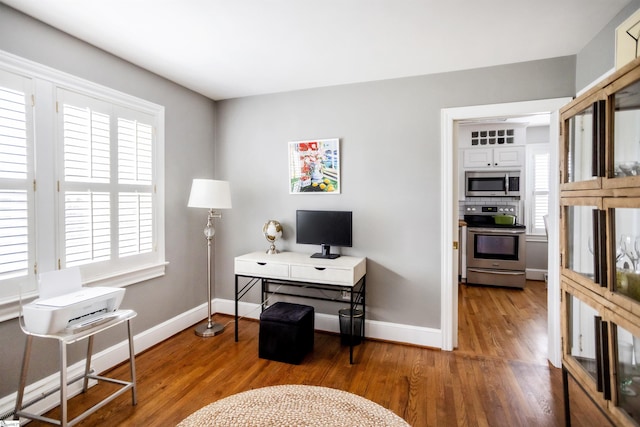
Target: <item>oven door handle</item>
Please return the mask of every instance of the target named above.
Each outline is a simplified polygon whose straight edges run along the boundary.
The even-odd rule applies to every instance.
[[[468,228],[468,231],[471,232],[478,234],[490,233],[505,234],[525,234],[525,230],[515,229],[517,230],[509,229],[505,229],[485,228]]]
[[[469,268],[468,266],[467,271],[468,271],[480,273],[487,273],[501,275],[512,275],[512,276],[525,274],[525,272],[523,271],[507,271],[491,270],[483,269]]]

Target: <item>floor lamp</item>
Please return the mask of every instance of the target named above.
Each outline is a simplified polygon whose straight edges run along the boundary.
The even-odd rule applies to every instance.
[[[211,293],[211,251],[212,241],[215,231],[213,224],[213,218],[221,218],[221,213],[216,211],[220,209],[231,209],[231,203],[229,185],[228,181],[224,181],[205,179],[193,179],[190,195],[188,203],[188,207],[204,208],[209,209],[206,227],[203,232],[207,240],[207,254],[208,258],[207,271],[207,296],[208,318],[207,322],[197,326],[195,330],[195,334],[202,337],[209,337],[217,335],[223,331],[224,325],[219,324],[212,322]]]

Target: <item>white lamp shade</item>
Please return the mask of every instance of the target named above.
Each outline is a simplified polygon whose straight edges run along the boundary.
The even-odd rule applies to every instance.
[[[188,207],[204,208],[211,209],[228,209],[232,208],[231,201],[229,183],[225,181],[206,179],[193,179],[190,195],[188,203]]]

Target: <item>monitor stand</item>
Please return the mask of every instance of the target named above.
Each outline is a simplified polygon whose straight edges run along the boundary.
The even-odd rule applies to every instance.
[[[340,254],[331,254],[330,251],[330,245],[328,245],[322,244],[322,252],[320,253],[315,253],[310,257],[313,258],[334,259],[340,257]]]

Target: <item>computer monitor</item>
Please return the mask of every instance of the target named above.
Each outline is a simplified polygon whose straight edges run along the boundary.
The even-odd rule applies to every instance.
[[[346,247],[352,247],[352,211],[296,210],[296,243],[301,244],[312,244],[321,245],[321,252],[310,256],[314,258],[327,258],[332,259],[337,258],[341,255],[331,253],[331,246]]]

